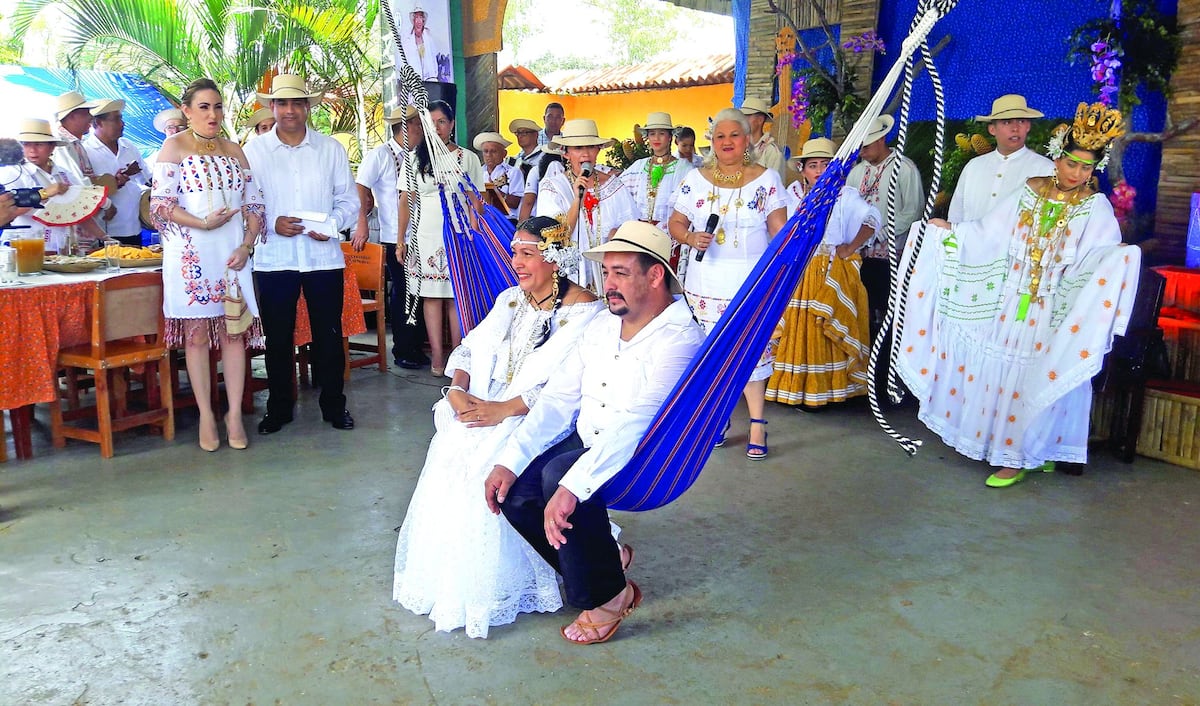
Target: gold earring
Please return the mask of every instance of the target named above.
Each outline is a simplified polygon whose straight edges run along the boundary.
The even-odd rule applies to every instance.
[[[753,162],[750,149],[748,148],[744,151],[743,160],[743,166],[750,166]]]
[[[559,285],[559,278],[556,273],[553,282],[551,301],[553,302],[553,308],[557,308],[558,303],[560,290]]]

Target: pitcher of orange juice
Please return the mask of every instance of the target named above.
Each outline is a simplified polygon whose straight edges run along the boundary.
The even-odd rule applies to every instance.
[[[44,265],[45,244],[42,234],[16,234],[12,239],[12,246],[16,249],[17,271],[19,275],[40,275]]]

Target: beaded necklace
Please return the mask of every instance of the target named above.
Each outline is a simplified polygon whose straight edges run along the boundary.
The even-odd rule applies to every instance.
[[[741,195],[745,184],[740,184],[735,192],[731,186],[727,189],[731,192],[723,205],[720,201],[722,187],[714,185],[714,189],[709,193],[707,199],[710,205],[710,215],[716,213],[720,218],[714,239],[717,245],[724,245],[726,241],[726,219],[730,206],[734,206],[734,216],[731,226],[734,235],[733,248],[739,248],[739,230],[737,226],[739,211],[745,205]],[[714,169],[715,176],[721,174]],[[740,179],[741,172],[739,170],[738,175]]]
[[[1020,295],[1016,320],[1023,321],[1026,317],[1031,303],[1040,304],[1044,298],[1041,285],[1047,254],[1054,251],[1054,262],[1061,262],[1061,253],[1068,231],[1070,210],[1083,200],[1082,191],[1079,187],[1069,192],[1057,191],[1058,200],[1049,198],[1056,185],[1048,183],[1037,192],[1037,198],[1032,208],[1020,215],[1020,224],[1028,228],[1024,260],[1030,264],[1027,291]]]

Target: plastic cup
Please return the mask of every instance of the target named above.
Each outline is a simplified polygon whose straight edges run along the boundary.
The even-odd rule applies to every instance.
[[[16,249],[17,271],[19,275],[40,275],[44,264],[44,241],[41,234],[34,236],[29,235],[19,236],[12,240],[12,246]]]
[[[114,239],[109,238],[103,241],[104,255],[106,263],[106,272],[111,274],[120,273],[120,265],[121,243]]]
[[[0,247],[0,283],[5,284],[11,284],[17,280],[16,256],[16,249],[10,246],[5,247]]]

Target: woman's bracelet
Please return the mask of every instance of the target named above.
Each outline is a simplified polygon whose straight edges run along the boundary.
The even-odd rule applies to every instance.
[[[468,391],[461,386],[457,385],[451,385],[442,388],[442,393],[443,397],[446,397],[450,391],[456,391],[463,392],[465,395]]]

